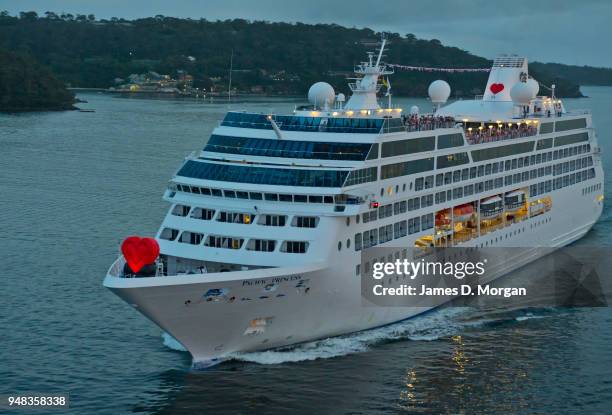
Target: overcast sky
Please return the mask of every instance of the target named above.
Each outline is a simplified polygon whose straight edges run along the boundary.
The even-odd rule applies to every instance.
[[[160,14],[168,16],[215,19],[240,18],[259,20],[316,23],[335,23],[346,26],[369,27],[378,31],[391,31],[403,34],[412,33],[421,38],[437,38],[445,44],[457,46],[490,59],[499,53],[517,53],[537,61],[612,67],[612,0],[511,0],[507,1],[483,0],[381,0],[377,1],[289,0],[223,0],[219,1],[187,0],[0,0],[0,10],[7,10],[12,13],[33,10],[41,14],[48,10],[76,14],[95,14],[97,18],[121,17],[130,19]]]

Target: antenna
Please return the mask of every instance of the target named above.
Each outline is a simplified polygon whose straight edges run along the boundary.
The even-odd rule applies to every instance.
[[[233,63],[233,59],[234,51],[232,48],[231,52],[230,65],[229,75],[228,92],[228,101],[232,100],[231,99],[231,85],[232,81]]]
[[[382,38],[382,42],[380,50],[377,58],[376,65],[378,67],[382,58],[382,56],[386,43],[386,38],[383,33]]]

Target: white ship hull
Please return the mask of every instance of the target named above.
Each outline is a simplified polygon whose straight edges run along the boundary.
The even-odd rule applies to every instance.
[[[412,250],[435,247],[519,248],[516,255],[504,252],[479,283],[489,282],[585,235],[601,215],[603,203],[603,175],[600,150],[588,111],[567,112],[558,98],[537,96],[537,81],[528,78],[527,59],[515,56],[495,58],[483,99],[463,100],[439,107],[450,96],[450,85],[437,80],[428,88],[436,113],[419,116],[418,108],[408,116],[389,102],[385,109],[378,104],[377,95],[381,88],[380,79],[394,72],[382,64],[384,38],[380,50],[355,68],[359,77],[349,84],[352,94],[347,102],[326,83],[313,84],[308,94],[312,106],[298,108],[290,115],[229,111],[200,153],[190,155],[172,178],[163,198],[172,204],[153,242],[155,262],[142,262],[150,268],[136,276],[120,257],[108,272],[103,284],[183,344],[192,354],[195,363],[214,363],[235,353],[273,348],[373,328],[406,319],[452,299],[444,296],[435,304],[415,300],[410,307],[376,307],[362,296],[362,282],[369,281],[370,261],[362,261],[363,250],[375,246],[390,249],[377,262],[412,258]],[[386,288],[405,284],[398,277],[384,281]]]
[[[269,349],[373,328],[410,318],[433,307],[379,307],[365,305],[361,295],[361,281],[351,264],[359,261],[359,253],[351,252],[353,258],[349,260],[340,255],[328,263],[302,267],[275,268],[250,271],[140,278],[122,278],[108,274],[104,282],[107,287],[179,341],[191,353],[195,365],[214,364],[235,353]],[[499,242],[489,245],[496,247],[562,247],[579,239],[587,233],[600,216],[603,204],[594,199],[594,195],[578,196],[570,188],[553,192],[554,209],[546,213],[506,227],[467,242],[463,246],[479,246],[485,240],[490,241],[500,237]],[[545,251],[526,248],[519,257],[507,259],[503,268],[486,276],[492,280],[519,268],[539,258]],[[207,301],[204,296],[210,289],[226,289],[226,294]],[[413,246],[414,236],[404,238],[407,246]],[[390,247],[399,247],[402,240],[386,244]],[[258,320],[261,324],[253,326],[252,320]],[[515,235],[518,227],[524,230]]]

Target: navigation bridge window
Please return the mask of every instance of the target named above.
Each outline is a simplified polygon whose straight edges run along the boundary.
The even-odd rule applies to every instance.
[[[217,220],[219,222],[233,223],[240,224],[251,224],[253,220],[255,215],[250,213],[230,212],[220,211]]]
[[[160,235],[160,239],[162,239],[172,241],[178,236],[179,232],[179,230],[170,228],[164,228]]]
[[[204,236],[203,234],[186,231],[184,231],[181,235],[179,239],[179,242],[184,243],[195,245],[199,245],[201,242]]]
[[[295,217],[294,217],[292,222],[292,226],[296,227],[307,228],[315,228],[318,224],[319,218],[317,217],[303,216],[297,216]]]
[[[205,245],[209,247],[229,249],[240,249],[245,239],[231,237],[210,235],[206,240]]]
[[[184,217],[188,215],[191,208],[190,207],[190,206],[176,204],[172,210],[172,215]]]
[[[306,253],[306,252],[308,248],[308,242],[302,241],[285,241],[282,246],[281,249],[282,252],[291,253]]]
[[[349,171],[329,170],[291,169],[269,168],[208,163],[188,160],[178,172],[178,176],[208,180],[258,184],[294,186],[321,187],[341,187],[346,179]]]
[[[211,220],[215,214],[215,210],[203,208],[195,208],[191,214],[190,217],[195,219],[206,220]]]
[[[288,115],[272,115],[235,112],[228,112],[222,122],[222,126],[272,130],[271,118],[275,122],[280,130],[291,131],[308,131],[346,133],[363,133],[376,134],[380,132],[383,125],[383,119],[319,117],[311,117]]]
[[[276,241],[272,240],[251,239],[247,244],[246,250],[266,252],[273,252],[275,248]]]
[[[343,160],[351,160],[358,161],[365,160],[373,144],[368,143],[337,143],[267,139],[212,135],[204,148],[204,151],[233,154],[256,156],[308,159]]]
[[[285,226],[287,216],[283,215],[273,215],[267,214],[265,215],[261,215],[258,222],[259,225],[270,226],[276,226],[280,227]]]

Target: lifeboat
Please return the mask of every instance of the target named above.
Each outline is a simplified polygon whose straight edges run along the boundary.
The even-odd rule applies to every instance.
[[[437,212],[435,219],[435,223],[436,227],[440,227],[449,226],[451,223],[451,219],[448,217],[446,212],[439,212],[438,214]]]
[[[494,196],[485,199],[481,201],[480,206],[480,214],[483,219],[494,219],[499,217],[503,213],[504,207],[502,198],[498,196]]]
[[[529,206],[529,211],[530,217],[536,216],[545,212],[546,208],[546,207],[545,203],[541,202],[538,201]]]
[[[519,190],[507,193],[504,198],[505,210],[509,213],[514,213],[524,207],[526,199],[524,191]]]
[[[474,212],[474,208],[472,204],[463,204],[465,205],[460,205],[453,208],[453,215],[455,222],[465,222],[471,219]]]

